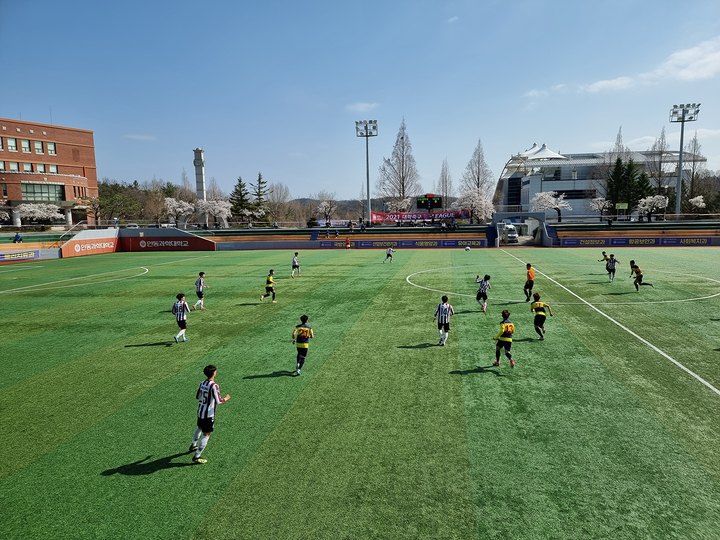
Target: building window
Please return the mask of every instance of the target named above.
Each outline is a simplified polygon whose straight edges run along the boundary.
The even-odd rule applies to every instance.
[[[0,137],[0,150],[3,150],[3,146],[2,137]]]
[[[7,197],[7,184],[3,183],[2,186],[2,193],[3,197]]]
[[[60,201],[65,200],[63,196],[64,192],[63,185],[43,184],[23,183],[21,184],[22,200],[35,201]]]
[[[44,153],[43,142],[41,141],[35,141],[34,145],[36,154],[42,154]]]
[[[9,162],[9,170],[12,172],[17,172],[19,169],[18,163],[16,162]]]
[[[48,142],[47,145],[47,150],[49,155],[56,155],[56,147],[55,143]]]
[[[4,171],[5,169],[5,163],[4,161],[0,161],[0,171]]]
[[[31,163],[23,163],[23,172],[33,172],[32,165]]]
[[[8,150],[11,151],[17,151],[17,143],[15,138],[7,138]]]
[[[45,173],[45,164],[36,164],[36,172],[43,173]]]
[[[26,153],[30,153],[31,152],[30,141],[28,140],[21,140],[21,143],[22,151]]]
[[[58,173],[58,169],[57,165],[49,165],[49,173],[56,174]]]

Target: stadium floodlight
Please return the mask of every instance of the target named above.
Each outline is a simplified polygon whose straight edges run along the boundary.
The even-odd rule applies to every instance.
[[[683,146],[684,144],[684,123],[690,121],[696,121],[698,116],[700,104],[692,103],[694,104],[680,104],[679,107],[674,105],[670,112],[670,123],[681,123],[681,128],[680,147],[678,169],[678,177],[676,191],[676,213],[679,219],[681,207],[682,191]]]
[[[371,200],[369,176],[369,142],[368,144],[369,137],[378,136],[377,120],[364,120],[362,121],[356,121],[356,137],[364,137],[366,140],[366,170],[367,192],[367,214],[368,226],[372,226]]]

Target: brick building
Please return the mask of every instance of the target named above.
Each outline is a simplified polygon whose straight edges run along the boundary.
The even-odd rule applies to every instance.
[[[0,185],[2,189],[0,200],[0,209],[9,213],[12,225],[21,226],[21,217],[15,208],[22,203],[48,203],[58,205],[64,213],[67,225],[86,218],[85,207],[81,200],[98,195],[97,178],[93,131],[0,118]]]

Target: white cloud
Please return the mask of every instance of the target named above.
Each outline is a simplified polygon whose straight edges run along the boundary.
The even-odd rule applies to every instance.
[[[126,134],[128,135],[124,135],[124,138],[132,139],[133,140],[148,141],[152,141],[157,140],[157,136],[148,134]]]
[[[547,97],[553,93],[560,93],[565,91],[566,84],[559,84],[552,86],[549,90],[533,89],[524,93],[522,97],[535,98],[543,98]]]
[[[371,111],[375,109],[379,106],[377,103],[367,103],[360,102],[346,105],[345,109],[351,112],[362,113]]]
[[[641,84],[654,84],[666,80],[694,81],[714,78],[720,74],[720,37],[703,42],[694,47],[676,52],[671,54],[667,60],[651,71],[632,77],[624,76],[608,80],[601,80],[591,84],[579,87],[581,91],[593,93],[611,91],[620,91],[629,89]]]
[[[456,16],[449,18],[447,22],[449,23],[453,23],[459,20],[460,19]]]

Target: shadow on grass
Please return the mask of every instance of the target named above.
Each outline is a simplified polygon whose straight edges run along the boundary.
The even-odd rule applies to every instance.
[[[520,342],[533,342],[537,341],[537,338],[527,338],[517,339],[513,338],[513,343]]]
[[[246,376],[242,379],[248,379],[269,378],[288,376],[295,376],[295,371],[282,370],[266,374],[252,375]]]
[[[258,305],[262,302],[254,302],[252,303],[244,303],[236,304],[236,306],[253,306]]]
[[[101,473],[104,476],[110,476],[115,474],[130,475],[146,475],[151,474],[159,470],[196,465],[189,461],[187,462],[175,463],[171,460],[186,455],[190,452],[185,452],[163,457],[152,461],[148,461],[152,456],[150,455],[145,458],[129,464],[120,466],[116,468],[106,470]]]
[[[172,310],[161,310],[163,311],[159,311],[158,313],[172,313]]]
[[[639,291],[627,291],[625,292],[619,292],[605,293],[605,295],[620,295],[635,294]]]
[[[495,369],[492,369],[497,366],[490,365],[485,367],[479,366],[473,369],[463,370],[458,370],[450,371],[449,374],[458,375],[481,374],[488,373],[493,374],[498,377],[505,377],[505,375],[499,372]]]
[[[437,343],[431,343],[425,342],[427,343],[423,343],[415,345],[398,346],[397,348],[410,349],[418,349],[439,346]]]
[[[168,347],[172,346],[173,342],[157,342],[156,343],[152,343],[136,344],[128,345],[124,346],[127,348],[132,347],[143,347],[160,346],[164,346]]]

